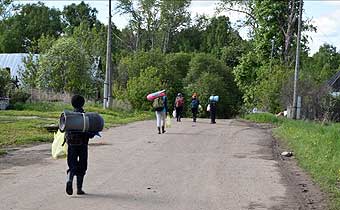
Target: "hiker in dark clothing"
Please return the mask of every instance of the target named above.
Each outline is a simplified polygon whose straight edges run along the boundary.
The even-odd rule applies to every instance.
[[[196,122],[197,115],[198,113],[199,101],[197,97],[197,95],[195,92],[192,97],[191,105],[191,109],[192,113],[193,122]]]
[[[216,96],[213,95],[209,97],[210,112],[211,124],[215,124],[216,123],[215,118],[216,120],[217,103],[219,99],[219,98],[220,97]]]
[[[216,123],[215,118],[216,120],[216,114],[217,106],[215,101],[210,101],[210,112],[211,124],[215,124]]]
[[[69,168],[67,172],[66,193],[69,195],[73,195],[73,177],[77,175],[77,195],[81,195],[86,193],[82,190],[83,180],[87,170],[88,152],[88,143],[89,139],[94,137],[95,134],[87,132],[71,131],[66,131],[65,136],[66,141],[68,145],[67,162]],[[74,108],[74,112],[84,113],[83,106],[85,102],[84,98],[79,95],[73,95],[71,102]]]

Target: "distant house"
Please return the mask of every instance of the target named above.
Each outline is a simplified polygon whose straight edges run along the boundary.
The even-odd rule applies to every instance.
[[[340,71],[337,72],[337,73],[330,78],[327,82],[327,84],[332,90],[331,94],[334,96],[340,96]]]
[[[7,68],[10,70],[10,74],[13,80],[14,79],[18,79],[19,77],[19,73],[20,69],[24,69],[25,68],[24,66],[23,59],[29,55],[28,53],[8,53],[3,54],[0,54],[0,68]],[[37,57],[40,55],[36,54],[34,55]]]

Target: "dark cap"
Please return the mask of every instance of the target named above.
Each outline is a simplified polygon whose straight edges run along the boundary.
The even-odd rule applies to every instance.
[[[71,100],[71,103],[74,108],[82,108],[85,102],[85,99],[80,95],[74,95]]]

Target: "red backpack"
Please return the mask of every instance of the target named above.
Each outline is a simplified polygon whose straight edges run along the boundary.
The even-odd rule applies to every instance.
[[[184,103],[183,97],[177,97],[175,103],[176,107],[182,107]]]

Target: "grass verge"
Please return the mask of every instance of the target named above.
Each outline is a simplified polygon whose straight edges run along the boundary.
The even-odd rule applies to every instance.
[[[273,123],[278,126],[273,131],[274,135],[286,142],[289,147],[293,150],[300,166],[308,172],[324,191],[329,193],[331,202],[330,207],[331,210],[340,210],[340,129],[340,123],[334,123],[327,125],[315,122],[289,120],[289,119],[278,118],[270,114],[252,114],[244,117],[246,119],[254,122]]]
[[[53,142],[53,133],[48,132],[43,126],[51,124],[58,124],[60,114],[64,109],[71,110],[73,109],[70,105],[62,103],[33,103],[29,104],[21,104],[14,107],[17,110],[0,110],[0,147],[28,144],[39,142]],[[104,119],[106,128],[141,120],[152,119],[153,115],[151,112],[146,112],[136,111],[130,112],[119,110],[104,110],[97,105],[90,104],[92,105],[85,105],[84,109],[88,112],[98,112]]]
[[[0,156],[7,154],[8,153],[4,150],[1,150],[0,148]]]

